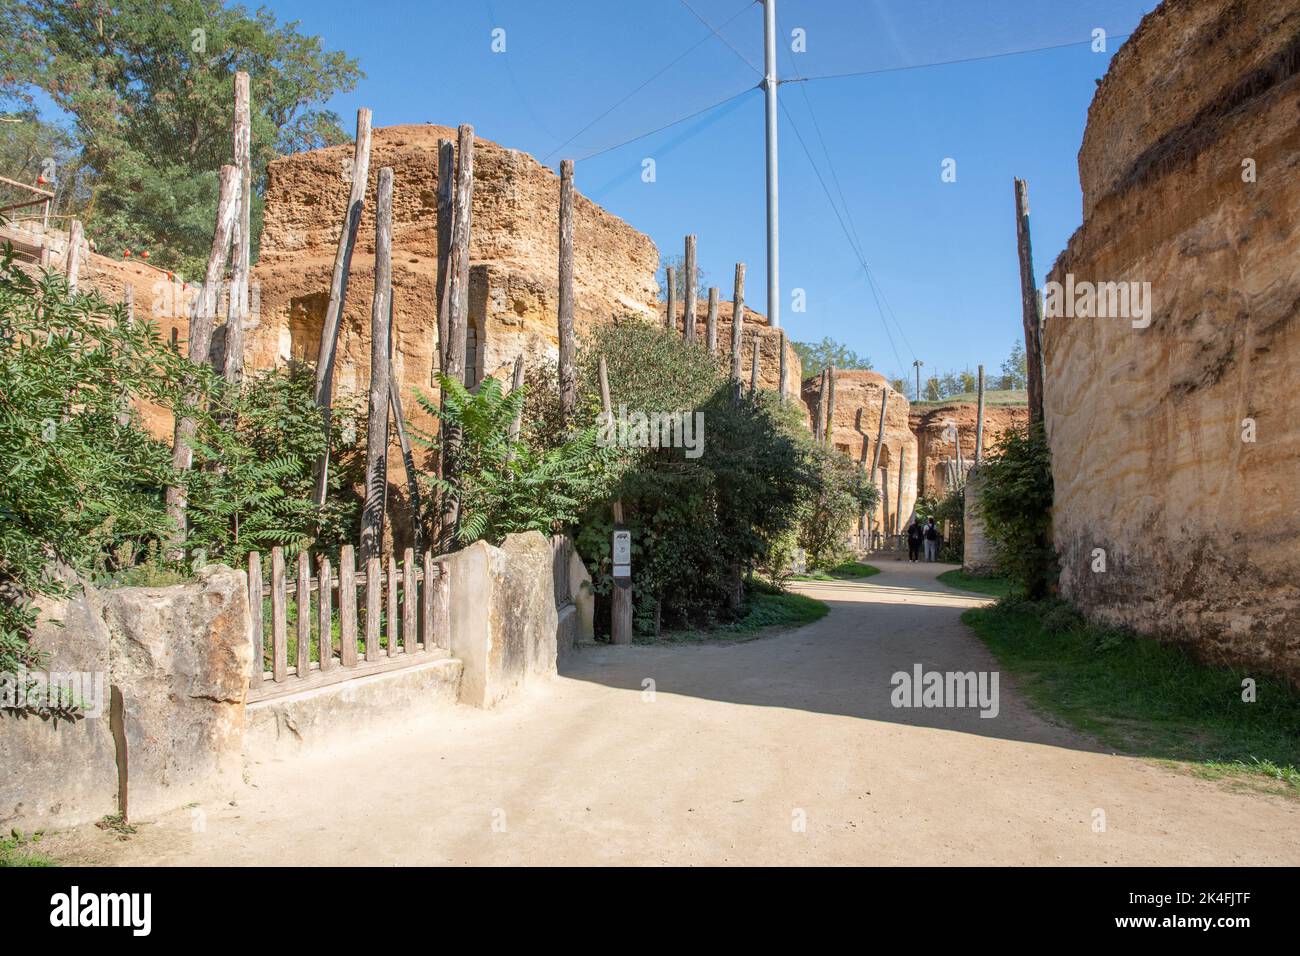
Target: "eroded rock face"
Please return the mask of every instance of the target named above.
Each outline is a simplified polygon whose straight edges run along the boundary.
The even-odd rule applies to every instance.
[[[957,462],[959,445],[961,461],[965,469],[971,468],[975,458],[978,406],[976,402],[950,402],[938,405],[912,406],[908,423],[917,437],[919,459],[918,472],[919,494],[933,497],[944,497],[950,489],[949,462]],[[994,449],[1005,434],[1015,428],[1024,428],[1028,422],[1028,407],[985,404],[983,449],[986,456]]]
[[[884,441],[880,456],[876,483],[885,499],[877,507],[874,527],[881,530],[883,516],[888,515],[890,531],[897,523],[900,512],[904,523],[910,515],[917,499],[917,440],[909,425],[910,404],[905,396],[893,390],[884,376],[870,370],[836,370],[835,378],[834,420],[831,427],[831,445],[869,468],[875,452],[883,393],[888,392]],[[802,396],[811,420],[815,420],[820,402],[820,375],[804,379]],[[902,467],[901,509],[899,505],[900,486],[900,462]]]
[[[128,588],[100,591],[111,638],[112,680],[123,692],[129,809],[131,814],[145,816],[235,788],[240,784],[245,713],[244,705],[251,668],[247,590],[244,575],[220,564],[201,569],[198,583],[162,588]]]
[[[1046,411],[1055,485],[1054,538],[1062,559],[1062,592],[1092,615],[1187,645],[1208,659],[1279,673],[1300,683],[1300,518],[1300,320],[1300,7],[1274,0],[1166,0],[1119,51],[1093,102],[1079,162],[1086,220],[1054,267],[1048,280],[1150,282],[1152,311],[1149,327],[1135,327],[1131,318],[1047,318],[1045,330]],[[1098,547],[1106,552],[1106,572],[1091,570]]]

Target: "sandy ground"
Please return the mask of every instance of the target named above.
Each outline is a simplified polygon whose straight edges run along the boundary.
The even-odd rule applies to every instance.
[[[1112,755],[1033,713],[1003,678],[997,718],[981,718],[975,710],[893,708],[890,676],[920,663],[927,670],[994,671],[997,663],[958,617],[982,599],[954,592],[933,580],[946,566],[877,562],[885,572],[865,581],[800,586],[833,606],[827,618],[803,629],[738,645],[584,649],[558,679],[493,713],[457,708],[346,751],[257,766],[236,803],[183,810],[141,826],[128,841],[91,828],[51,836],[41,848],[65,860],[111,864],[1145,864],[1300,864],[1300,804],[1282,797],[1242,792],[1140,759]]]

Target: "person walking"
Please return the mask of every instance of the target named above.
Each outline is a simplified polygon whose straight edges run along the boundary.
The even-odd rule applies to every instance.
[[[924,538],[925,560],[929,562],[937,561],[939,538],[939,531],[935,523],[935,519],[932,516],[928,521],[924,529]]]
[[[922,543],[924,535],[922,525],[919,518],[914,516],[907,530],[907,538],[910,562],[915,562],[919,560]]]

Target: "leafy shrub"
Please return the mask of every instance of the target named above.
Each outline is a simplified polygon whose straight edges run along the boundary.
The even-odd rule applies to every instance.
[[[1016,587],[1032,599],[1045,595],[1056,576],[1056,558],[1050,537],[1053,490],[1050,461],[1050,451],[1042,424],[1037,424],[1028,429],[1014,429],[1005,434],[999,445],[981,466],[984,479],[980,507],[987,535],[992,542],[999,565]]]

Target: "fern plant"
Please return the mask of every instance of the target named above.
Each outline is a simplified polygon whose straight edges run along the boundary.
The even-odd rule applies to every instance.
[[[535,530],[548,534],[574,523],[592,503],[609,496],[616,451],[599,445],[594,423],[571,432],[563,441],[541,448],[519,437],[510,437],[511,425],[524,409],[528,385],[506,395],[499,380],[487,377],[473,394],[458,381],[439,375],[443,398],[442,407],[420,394],[419,405],[459,434],[454,473],[449,478],[433,474],[423,475],[435,517],[450,498],[460,502],[460,519],[455,538],[463,545],[481,539],[498,542],[508,533]],[[446,455],[447,450],[439,435],[412,427],[417,441]]]

